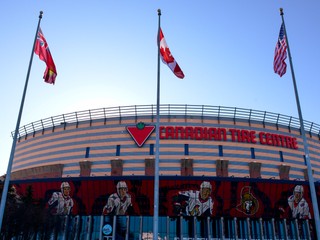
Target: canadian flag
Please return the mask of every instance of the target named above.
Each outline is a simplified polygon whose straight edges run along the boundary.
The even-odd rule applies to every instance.
[[[172,71],[177,77],[182,79],[184,78],[184,74],[178,64],[175,60],[171,53],[169,48],[167,44],[161,29],[160,27],[159,38],[160,36],[160,53],[161,59]]]

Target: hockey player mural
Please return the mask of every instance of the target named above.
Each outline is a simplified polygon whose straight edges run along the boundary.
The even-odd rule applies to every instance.
[[[62,216],[71,214],[74,204],[73,200],[70,195],[71,188],[69,183],[67,182],[62,182],[60,187],[61,191],[62,192],[54,192],[48,202],[50,213],[53,215],[60,215]]]
[[[71,185],[67,182],[62,182],[60,186],[60,192],[54,192],[48,202],[49,209],[49,213],[53,216],[52,217],[49,222],[52,230],[52,232],[50,235],[50,239],[58,239],[63,238],[67,231],[66,232],[66,227],[68,224],[68,220],[69,220],[67,216],[71,215],[74,204],[73,200],[70,195],[71,189]]]
[[[207,181],[203,181],[200,186],[200,190],[179,191],[178,195],[174,197],[174,214],[178,215],[187,216],[211,216],[213,213],[213,205],[214,203],[211,197],[212,185]]]
[[[35,202],[33,206],[37,209],[41,209],[44,217],[38,219],[38,226],[44,226],[43,230],[48,239],[71,239],[70,236],[75,236],[81,231],[84,235],[91,231],[95,232],[98,225],[106,231],[98,233],[107,239],[113,236],[118,240],[124,239],[129,235],[129,240],[133,235],[132,224],[138,219],[150,219],[153,213],[153,189],[154,183],[152,178],[146,177],[142,178],[132,177],[111,177],[86,179],[76,178],[65,181],[54,180],[50,182],[29,180],[13,182],[17,193],[20,197],[20,207],[32,205],[23,202],[28,195],[33,194],[28,198]],[[168,177],[160,179],[159,190],[159,217],[170,217],[170,223],[180,225],[180,219],[191,224],[192,215],[202,224],[209,216],[213,219],[224,218],[240,218],[293,219],[312,219],[313,212],[308,185],[304,182],[257,179],[228,179],[193,177],[187,178]],[[317,185],[317,191],[320,192],[320,185]]]
[[[113,218],[116,217],[117,227],[118,225],[115,235],[117,239],[124,239],[127,225],[125,216],[122,216],[133,212],[132,201],[131,195],[128,193],[128,189],[127,185],[125,181],[119,181],[116,186],[116,192],[109,196],[106,204],[103,208],[102,213],[105,217],[104,218],[105,227],[107,227],[111,230],[105,235],[111,235],[113,230]]]
[[[291,212],[293,218],[302,219],[310,219],[311,217],[309,210],[309,206],[307,202],[303,197],[304,189],[302,185],[296,185],[293,192],[293,196],[292,194],[288,199],[288,204],[290,208]]]
[[[162,180],[159,189],[160,204],[159,211],[162,216],[197,216],[264,217],[308,219],[312,218],[313,210],[310,204],[310,195],[308,185],[302,183],[280,182],[274,181],[270,183],[264,180],[254,183],[246,179],[242,182],[234,181],[201,180],[197,179]],[[20,182],[16,185],[17,193],[22,197],[26,196],[28,188],[32,187],[33,199],[39,202],[45,201],[48,205],[46,210],[51,216],[89,215],[109,217],[116,216],[152,216],[153,207],[153,181],[148,179],[140,180],[137,186],[137,180],[127,179],[108,179],[82,180],[75,179],[71,181],[55,182],[49,184],[45,182]],[[77,190],[71,191],[77,186]],[[61,189],[57,191],[57,187]]]
[[[103,209],[103,215],[126,215],[128,210],[130,210],[130,208],[132,208],[131,196],[128,192],[128,188],[126,182],[124,181],[119,181],[116,186],[117,192],[110,195],[106,204]]]

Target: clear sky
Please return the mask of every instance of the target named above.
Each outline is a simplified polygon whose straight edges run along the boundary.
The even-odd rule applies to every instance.
[[[108,107],[156,104],[157,56],[156,38],[158,25],[157,8],[162,10],[161,26],[171,52],[186,75],[183,80],[176,78],[166,65],[161,64],[161,104],[187,104],[237,107],[271,112],[298,117],[289,63],[287,73],[281,78],[273,72],[273,62],[274,50],[281,23],[279,8],[284,8],[285,20],[304,120],[320,123],[320,112],[318,108],[318,98],[320,86],[319,74],[320,36],[320,0],[199,0],[195,1],[187,0],[120,0],[65,1],[33,0],[29,1],[3,0],[0,4],[0,84],[0,103],[2,115],[0,119],[0,175],[6,173],[12,142],[11,133],[15,128],[31,52],[40,10],[44,11],[41,27],[50,48],[58,73],[55,85],[45,84],[42,79],[46,64],[39,60],[38,56],[34,56],[22,118],[20,126],[49,117],[76,111]]]

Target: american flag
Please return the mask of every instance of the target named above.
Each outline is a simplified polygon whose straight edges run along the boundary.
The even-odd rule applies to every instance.
[[[281,77],[286,73],[286,69],[287,65],[285,62],[285,60],[287,57],[287,46],[286,37],[284,31],[284,24],[282,23],[277,43],[276,43],[274,59],[274,72],[277,73]]]

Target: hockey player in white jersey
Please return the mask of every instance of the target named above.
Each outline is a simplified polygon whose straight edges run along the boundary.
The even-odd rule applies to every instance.
[[[175,197],[174,204],[174,210],[175,214],[179,215],[194,216],[211,216],[213,212],[213,205],[214,203],[211,197],[212,187],[210,183],[210,182],[205,181],[201,183],[200,187],[200,191],[196,190],[182,191],[181,190],[176,198]]]
[[[304,198],[303,197],[304,190],[302,185],[299,185],[295,186],[293,193],[288,199],[288,204],[291,210],[292,216],[293,218],[302,219],[310,219],[311,217],[308,204]]]
[[[117,192],[110,195],[106,204],[103,209],[103,215],[126,215],[127,211],[129,207],[132,207],[131,196],[128,192],[128,188],[126,182],[122,181],[120,181],[119,183],[118,181],[116,188],[117,188]]]
[[[62,182],[60,187],[61,191],[59,192],[54,192],[48,202],[49,207],[49,211],[52,216],[50,220],[51,228],[52,233],[51,231],[49,238],[50,240],[63,239],[67,236],[68,232],[69,231],[67,227],[70,216],[72,213],[72,211],[74,204],[73,200],[70,195],[71,189],[70,184],[67,182]]]
[[[54,192],[51,197],[49,201],[48,201],[50,212],[53,215],[70,215],[72,211],[74,204],[73,200],[70,195],[71,187],[70,189],[70,184],[67,182],[62,182],[61,187],[60,185],[61,192]]]
[[[121,181],[117,183],[116,188],[117,192],[112,194],[108,197],[107,204],[103,207],[102,214],[104,216],[104,220],[105,224],[112,226],[114,217],[116,218],[116,229],[114,229],[115,233],[115,239],[120,240],[125,239],[127,229],[126,216],[123,216],[134,212],[133,211],[131,195],[128,192],[128,188],[126,182]]]

